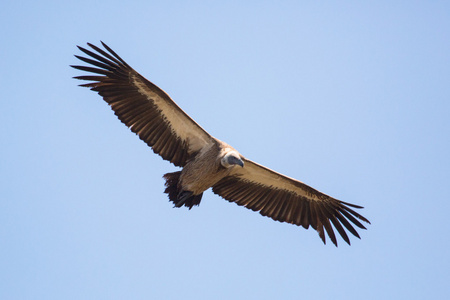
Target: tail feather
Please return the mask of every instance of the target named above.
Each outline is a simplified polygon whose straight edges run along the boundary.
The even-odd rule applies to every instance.
[[[181,174],[181,170],[177,172],[164,174],[163,177],[166,180],[165,185],[166,189],[165,189],[164,193],[167,193],[170,201],[174,202],[176,205],[177,201],[177,198],[180,191],[180,187],[178,186],[179,178]]]
[[[202,197],[202,193],[198,195],[193,195],[192,192],[187,191],[183,191],[180,185],[178,184],[181,173],[181,171],[177,171],[179,172],[167,173],[162,177],[166,180],[165,185],[166,189],[165,189],[164,193],[168,194],[169,201],[173,202],[175,207],[180,207],[184,205],[190,209],[195,205],[199,205]]]

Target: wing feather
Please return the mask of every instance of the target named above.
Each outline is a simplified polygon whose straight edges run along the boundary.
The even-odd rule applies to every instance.
[[[308,229],[309,225],[316,230],[324,243],[326,243],[325,232],[333,243],[337,246],[337,239],[334,228],[346,243],[351,244],[346,229],[360,239],[359,235],[352,225],[353,224],[360,228],[365,229],[359,220],[370,223],[367,219],[349,207],[361,209],[363,207],[335,199],[316,190],[299,181],[273,171],[247,159],[243,158],[244,162],[244,168],[235,168],[232,174],[224,178],[212,187],[214,192],[229,201],[256,211],[277,221],[291,223]]]
[[[94,74],[73,77],[80,80],[91,81],[80,86],[90,87],[94,91],[98,92],[110,106],[118,118],[152,148],[154,152],[160,155],[177,166],[184,166],[189,158],[206,146],[213,143],[213,138],[184,112],[173,101],[165,92],[142,76],[133,69],[109,47],[102,42],[104,50],[92,44],[87,45],[95,51],[88,50],[82,47],[77,47],[89,57],[75,56],[89,66],[71,66],[77,69]]]

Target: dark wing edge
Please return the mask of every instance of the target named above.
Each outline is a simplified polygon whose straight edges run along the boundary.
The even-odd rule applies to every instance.
[[[212,142],[212,137],[181,109],[173,101],[165,92],[142,76],[133,69],[109,47],[105,43],[101,42],[106,51],[92,44],[86,44],[96,52],[77,46],[87,57],[74,55],[79,59],[90,66],[71,65],[72,68],[96,74],[92,75],[75,76],[75,79],[91,81],[90,83],[80,85],[99,93],[112,109],[117,117],[136,134],[161,157],[177,166],[184,166],[190,157]]]
[[[351,232],[355,237],[361,238],[351,223],[362,229],[366,229],[359,220],[370,224],[369,221],[351,208],[363,208],[363,207],[337,200],[314,189],[301,182],[273,171],[245,158],[245,164],[242,170],[237,169],[236,173],[222,179],[212,189],[214,193],[229,201],[245,207],[280,222],[284,222],[301,226],[307,229],[311,226],[317,231],[324,244],[326,244],[325,231],[332,242],[337,248],[337,241],[333,226],[344,240],[350,245],[350,240],[345,230]]]

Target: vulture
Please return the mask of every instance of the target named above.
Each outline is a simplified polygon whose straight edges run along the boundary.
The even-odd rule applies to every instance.
[[[212,136],[200,126],[189,116],[161,89],[138,73],[102,41],[103,48],[88,43],[89,48],[77,47],[87,56],[74,56],[88,65],[74,65],[70,67],[90,73],[73,78],[89,82],[81,85],[97,92],[111,108],[117,117],[146,143],[154,152],[182,169],[179,171],[165,174],[165,192],[176,208],[184,206],[190,209],[200,203],[204,191],[211,188],[214,193],[229,201],[257,212],[274,220],[302,226],[307,230],[310,226],[317,231],[324,244],[326,243],[325,230],[332,243],[337,246],[337,241],[334,227],[345,242],[350,243],[347,231],[360,238],[354,227],[366,229],[360,221],[371,224],[367,219],[354,210],[362,207],[335,199],[299,181],[276,172],[245,157],[230,145]]]

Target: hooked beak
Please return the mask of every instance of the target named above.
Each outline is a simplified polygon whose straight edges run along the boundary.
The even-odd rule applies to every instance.
[[[242,167],[244,167],[244,161],[239,158],[233,157],[235,156],[230,156],[228,159],[228,163],[231,165],[238,165]]]

